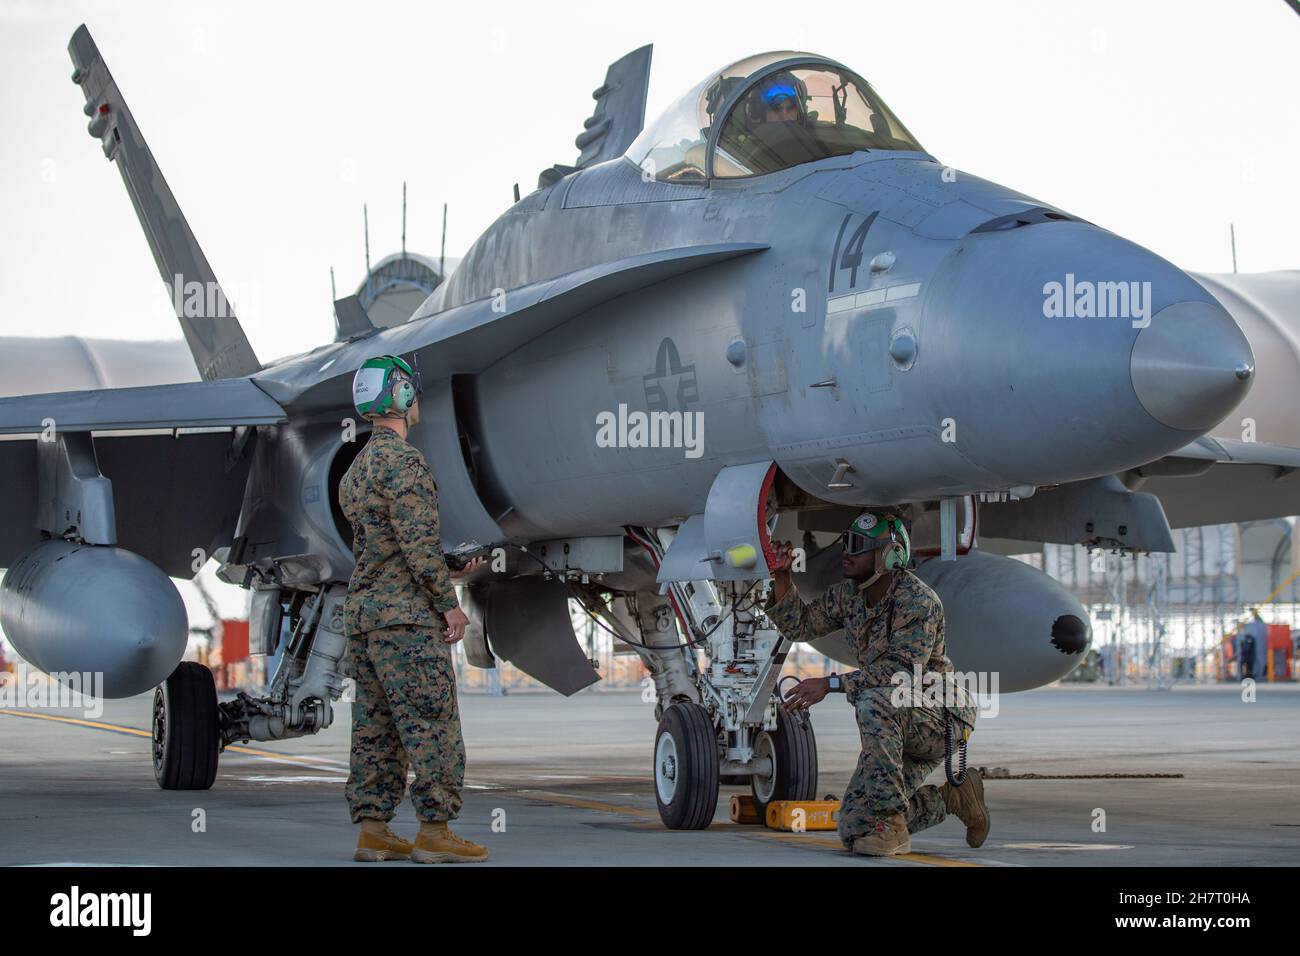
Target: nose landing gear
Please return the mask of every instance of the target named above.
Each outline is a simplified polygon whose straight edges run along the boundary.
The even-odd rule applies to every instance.
[[[816,799],[816,790],[818,769],[815,735],[807,711],[793,715],[777,709],[777,727],[773,731],[763,730],[756,736],[754,747],[755,764],[761,766],[765,761],[771,769],[766,772],[754,772],[750,778],[751,790],[760,818],[765,818],[767,805],[775,801],[804,801]]]
[[[684,701],[673,704],[664,713],[657,730],[654,752],[654,775],[657,807],[664,824],[671,829],[704,829],[712,822],[717,804],[719,789],[719,765],[718,742],[712,719],[705,708],[694,702]]]

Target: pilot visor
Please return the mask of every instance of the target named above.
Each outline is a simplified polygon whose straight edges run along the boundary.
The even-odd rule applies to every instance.
[[[797,102],[797,94],[793,87],[786,85],[775,85],[763,92],[763,98],[766,104],[770,106],[777,106],[781,105],[786,101]]]

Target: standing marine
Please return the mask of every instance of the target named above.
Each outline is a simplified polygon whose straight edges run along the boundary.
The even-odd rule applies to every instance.
[[[450,645],[462,639],[468,619],[460,609],[440,543],[436,486],[423,454],[407,440],[408,429],[419,422],[419,380],[411,366],[399,357],[387,355],[366,360],[354,377],[353,398],[358,413],[372,422],[371,436],[340,482],[339,503],[353,530],[354,568],[344,609],[349,655],[354,682],[350,768],[346,791],[352,821],[361,827],[354,859],[364,862],[408,859],[421,863],[482,861],[489,850],[455,835],[447,825],[461,810],[465,760]],[[415,772],[409,793],[421,826],[414,844],[394,834],[388,824],[407,787],[408,768]]]
[[[907,568],[911,560],[910,538],[901,519],[889,511],[866,511],[844,532],[843,570],[846,578],[810,604],[802,601],[789,576],[794,551],[789,543],[778,543],[773,598],[766,615],[789,640],[810,641],[843,628],[860,667],[850,673],[803,680],[785,695],[786,709],[804,710],[832,693],[844,693],[855,709],[863,749],[841,804],[837,829],[844,846],[859,855],[884,856],[910,852],[910,834],[936,825],[952,812],[967,826],[967,844],[978,848],[988,836],[990,820],[978,771],[967,769],[959,785],[923,786],[925,778],[967,741],[977,716],[974,702],[952,678],[953,667],[945,652],[943,608],[937,595]],[[912,686],[923,673],[931,692]],[[950,758],[945,767],[953,781]]]

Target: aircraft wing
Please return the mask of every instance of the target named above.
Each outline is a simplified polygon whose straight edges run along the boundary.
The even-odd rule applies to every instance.
[[[1171,528],[1179,528],[1289,516],[1300,513],[1300,448],[1282,445],[1203,437],[1172,454],[1120,476],[1129,490],[1153,494],[1159,499]]]
[[[39,435],[44,432],[99,432],[276,424],[288,420],[284,410],[248,378],[112,389],[98,389],[0,398],[0,435]]]
[[[240,509],[252,457],[244,452],[250,435],[231,432],[232,427],[275,424],[286,421],[285,411],[248,379],[221,379],[165,385],[78,391],[0,398],[0,435],[13,436],[0,441],[0,568],[5,568],[42,538],[35,521],[39,496],[37,459],[42,437],[90,431],[102,436],[94,444],[94,467],[112,482],[118,545],[150,560],[171,576],[189,578],[194,574],[195,549],[211,550],[228,539]]]
[[[1172,454],[1122,473],[1043,489],[1024,500],[984,504],[979,510],[980,548],[1009,555],[1037,549],[1041,543],[1078,544],[1106,547],[1121,545],[1138,551],[1169,552],[1176,550],[1171,529],[1277,518],[1300,514],[1300,447],[1229,440],[1204,436]]]

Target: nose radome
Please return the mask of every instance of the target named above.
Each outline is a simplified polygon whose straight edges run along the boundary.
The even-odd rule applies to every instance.
[[[1226,310],[1216,303],[1201,301],[1182,301],[1160,310],[1136,337],[1130,359],[1131,380],[1138,399],[1149,414],[1160,423],[1179,430],[1206,432],[1224,419],[1248,392],[1254,375],[1254,356],[1248,341]]]

